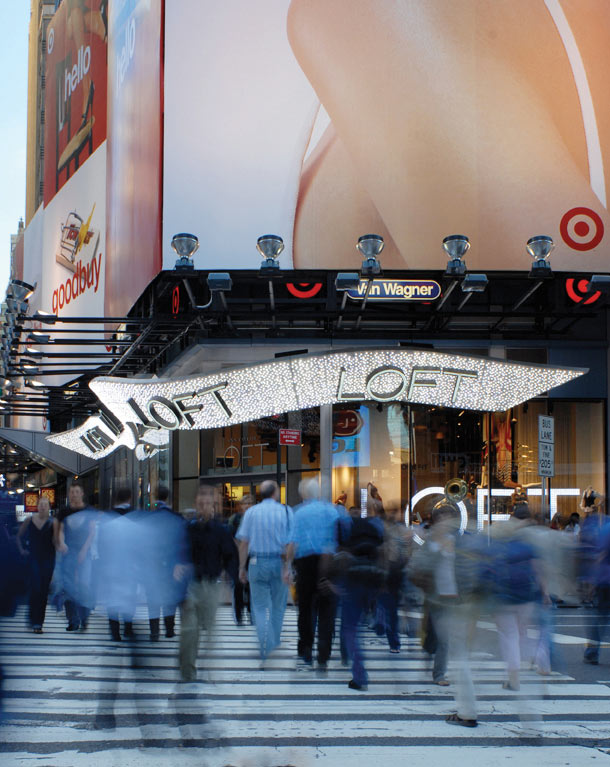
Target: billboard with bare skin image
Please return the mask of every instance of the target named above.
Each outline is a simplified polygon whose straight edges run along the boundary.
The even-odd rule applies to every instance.
[[[203,243],[195,256],[196,268],[256,268],[260,261],[255,249],[256,237],[271,230],[285,238],[282,268],[354,268],[362,261],[354,246],[359,236],[372,231],[385,237],[382,263],[386,268],[437,269],[447,264],[440,244],[445,236],[461,232],[470,238],[469,269],[529,269],[531,263],[524,244],[533,235],[546,234],[554,238],[553,269],[569,271],[608,271],[608,196],[610,181],[610,93],[606,83],[610,60],[610,9],[605,0],[330,0],[234,0],[221,4],[207,0],[184,0],[176,13],[170,5],[165,18],[165,64],[163,250],[165,269],[176,261],[170,243],[172,233],[192,230]]]

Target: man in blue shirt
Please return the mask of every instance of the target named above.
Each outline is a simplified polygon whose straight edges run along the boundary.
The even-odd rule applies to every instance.
[[[336,551],[338,511],[331,503],[320,500],[320,489],[317,479],[306,479],[299,484],[299,492],[304,502],[296,509],[291,540],[294,550],[298,604],[298,654],[305,664],[311,665],[316,623],[318,628],[318,668],[325,672],[331,650],[335,611],[335,598],[325,574],[328,561]]]
[[[280,643],[280,637],[287,600],[290,575],[290,564],[288,548],[292,535],[293,513],[289,507],[279,503],[280,492],[277,483],[267,479],[261,484],[260,493],[262,501],[247,510],[236,536],[240,550],[240,562],[239,577],[242,583],[250,582],[251,606],[259,642],[262,669],[268,656]],[[246,574],[246,562],[250,556],[248,572]]]

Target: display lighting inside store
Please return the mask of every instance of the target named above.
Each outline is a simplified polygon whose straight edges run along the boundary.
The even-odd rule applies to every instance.
[[[421,403],[467,410],[504,411],[586,373],[586,369],[527,364],[413,349],[381,348],[337,352],[283,359],[208,375],[169,380],[157,379],[124,379],[100,377],[90,381],[90,388],[121,426],[114,431],[98,417],[91,418],[77,429],[48,437],[50,441],[89,456],[102,457],[122,444],[134,449],[142,434],[163,430],[213,428],[250,421],[276,414],[336,403],[361,401]]]

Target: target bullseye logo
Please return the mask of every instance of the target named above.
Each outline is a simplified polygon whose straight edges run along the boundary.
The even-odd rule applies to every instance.
[[[172,293],[172,313],[175,317],[179,313],[180,307],[180,291],[179,286],[175,286]]]
[[[571,300],[577,303],[583,303],[583,305],[591,304],[598,300],[602,294],[599,290],[590,295],[589,288],[589,280],[583,279],[577,280],[573,278],[566,279],[566,291]]]
[[[580,251],[590,250],[599,245],[604,235],[604,226],[601,218],[595,211],[586,207],[575,207],[566,212],[560,221],[560,233],[565,243],[573,249]]]
[[[322,287],[322,283],[300,283],[296,284],[292,283],[287,283],[286,286],[289,292],[296,298],[304,299],[311,298],[318,294]]]

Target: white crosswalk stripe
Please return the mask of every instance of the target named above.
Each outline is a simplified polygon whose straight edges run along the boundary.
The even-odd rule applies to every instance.
[[[292,607],[287,610],[281,647],[272,655],[265,670],[260,672],[254,627],[234,625],[229,607],[220,607],[215,640],[209,644],[202,638],[199,661],[200,682],[183,685],[177,681],[177,639],[149,642],[144,617],[135,623],[141,632],[137,642],[112,643],[104,615],[93,613],[86,633],[66,634],[64,617],[49,613],[42,637],[27,631],[24,610],[0,625],[0,647],[5,677],[5,721],[0,734],[0,760],[3,766],[33,764],[55,767],[206,764],[213,767],[259,765],[347,764],[354,767],[382,760],[384,765],[403,764],[407,747],[409,764],[430,766],[447,763],[451,749],[460,744],[460,763],[489,764],[489,747],[494,749],[493,763],[515,759],[515,746],[519,746],[519,765],[576,764],[594,749],[610,749],[610,688],[602,684],[581,684],[557,673],[547,679],[525,670],[520,693],[502,690],[503,663],[488,655],[478,654],[473,665],[479,703],[479,728],[448,727],[444,717],[454,710],[452,689],[432,685],[430,663],[416,638],[404,638],[401,655],[390,655],[385,641],[368,632],[363,635],[370,681],[368,691],[358,693],[346,687],[351,675],[334,654],[326,676],[296,665],[296,614]]]

